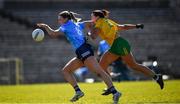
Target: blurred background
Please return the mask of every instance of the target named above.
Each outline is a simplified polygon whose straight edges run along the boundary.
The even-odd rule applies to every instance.
[[[176,79],[180,78],[180,59],[179,55],[180,51],[180,0],[0,0],[0,84],[16,84],[39,83],[65,82],[62,74],[58,72],[71,58],[75,57],[74,51],[64,36],[57,39],[52,39],[46,34],[44,41],[40,43],[34,42],[30,33],[36,28],[34,24],[42,22],[50,25],[52,28],[57,29],[59,25],[57,23],[57,17],[58,13],[64,10],[69,10],[81,14],[82,20],[89,20],[91,12],[96,9],[105,9],[111,12],[109,18],[121,24],[126,24],[130,23],[132,24],[143,23],[146,27],[142,30],[130,30],[121,32],[120,35],[128,40],[132,47],[132,51],[137,61],[142,64],[152,68],[155,71],[165,74],[164,79]],[[112,76],[115,81],[132,80],[150,80],[141,74],[130,69],[122,63],[114,63],[109,67],[114,73]],[[76,71],[75,73],[79,81],[84,81],[89,82],[100,81],[98,77],[94,74],[89,72],[86,68],[82,68],[80,71]],[[100,39],[96,39],[94,43],[91,39],[88,39],[93,46],[96,53]]]

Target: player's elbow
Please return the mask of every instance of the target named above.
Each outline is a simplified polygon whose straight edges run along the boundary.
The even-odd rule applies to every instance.
[[[49,34],[52,38],[57,38],[59,35],[57,33],[53,32]]]

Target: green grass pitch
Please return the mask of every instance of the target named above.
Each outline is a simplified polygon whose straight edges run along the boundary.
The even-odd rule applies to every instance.
[[[7,85],[0,86],[0,104],[4,104],[4,103],[8,104],[23,103],[35,103],[33,104],[42,103],[50,104],[48,103],[59,104],[72,104],[69,100],[73,95],[74,94],[74,90],[72,88],[69,84],[62,83],[60,84],[41,84],[23,85],[5,86]],[[118,90],[122,92],[122,96],[119,104],[180,104],[180,80],[172,80],[168,81],[165,81],[165,88],[161,91],[159,87],[155,82],[151,81],[147,81],[127,82],[119,82],[121,83],[114,82],[114,83]],[[95,83],[91,84],[83,83],[78,84],[85,93],[85,95],[83,98],[73,104],[111,104],[112,102],[112,95],[107,96],[103,96],[101,95],[102,91],[102,89],[106,87],[104,83]]]

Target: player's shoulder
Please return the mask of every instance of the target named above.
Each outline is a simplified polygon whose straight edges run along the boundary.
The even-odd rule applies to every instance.
[[[110,22],[115,25],[116,25],[120,24],[111,19],[109,19],[109,23]]]
[[[103,23],[104,23],[104,18],[98,18],[100,19],[96,20],[95,25],[99,26],[100,25]]]
[[[112,22],[116,22],[114,20],[110,19],[108,19],[108,21]]]

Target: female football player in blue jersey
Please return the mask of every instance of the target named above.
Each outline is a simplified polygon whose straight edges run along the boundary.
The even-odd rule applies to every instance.
[[[84,96],[84,94],[79,87],[76,80],[73,75],[73,72],[77,69],[83,66],[85,66],[92,71],[97,73],[97,74],[101,76],[102,79],[106,84],[109,90],[113,94],[113,98],[114,104],[118,103],[119,98],[121,95],[115,88],[112,83],[112,81],[110,77],[106,74],[98,63],[95,57],[94,58],[94,54],[90,44],[86,43],[85,36],[83,32],[84,29],[89,27],[90,26],[87,22],[87,25],[86,22],[78,22],[76,17],[75,19],[74,12],[64,11],[58,14],[58,22],[60,25],[59,29],[55,30],[54,30],[47,25],[48,24],[41,23],[37,24],[38,26],[43,28],[47,31],[49,35],[53,37],[57,37],[61,35],[65,35],[66,37],[70,42],[74,48],[77,56],[68,62],[63,69],[63,73],[65,78],[74,88],[76,92],[75,95],[70,101],[74,102],[75,101]]]

